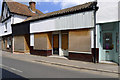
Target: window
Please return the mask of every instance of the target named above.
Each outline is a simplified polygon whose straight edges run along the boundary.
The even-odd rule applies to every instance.
[[[5,27],[4,32],[7,32],[7,23],[5,23]]]
[[[108,50],[112,50],[113,49],[112,38],[112,33],[104,33],[103,36],[103,49]]]

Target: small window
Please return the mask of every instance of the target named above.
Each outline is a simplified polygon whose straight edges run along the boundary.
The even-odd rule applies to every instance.
[[[7,32],[7,23],[5,23],[5,28],[4,32]]]
[[[103,49],[108,50],[112,50],[113,48],[112,37],[112,33],[104,33],[103,36]]]

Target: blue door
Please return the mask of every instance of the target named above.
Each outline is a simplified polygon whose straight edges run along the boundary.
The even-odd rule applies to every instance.
[[[114,44],[113,40],[114,42],[113,33],[112,31],[105,31],[101,34],[103,34],[103,51],[105,55],[105,60],[108,61],[113,61],[114,48]]]

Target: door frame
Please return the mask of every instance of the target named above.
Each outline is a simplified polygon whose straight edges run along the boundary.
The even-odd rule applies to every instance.
[[[59,31],[54,31],[56,32],[52,32],[52,55],[54,55],[53,48],[53,37],[54,35],[58,35],[58,49],[59,47],[59,34],[60,36]],[[58,53],[58,57],[59,55],[61,53]]]

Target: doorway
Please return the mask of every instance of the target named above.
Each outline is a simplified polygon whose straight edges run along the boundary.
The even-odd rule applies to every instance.
[[[53,34],[53,55],[59,55],[59,34]]]
[[[106,24],[101,24],[100,29],[100,61],[116,62],[118,62],[118,47],[119,49],[118,44],[119,44],[118,41],[118,27],[117,23],[104,23]]]

